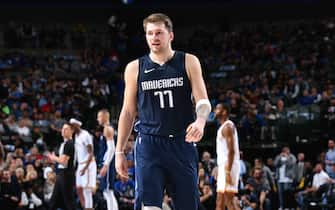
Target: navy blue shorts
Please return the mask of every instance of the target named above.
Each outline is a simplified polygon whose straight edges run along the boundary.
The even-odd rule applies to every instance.
[[[163,197],[165,190],[173,200],[173,203],[176,210],[198,210],[199,196],[197,184],[198,179],[197,170],[198,155],[196,147],[193,144],[185,142],[185,137],[183,136],[173,138],[139,134],[136,141],[135,154],[135,163],[136,193],[135,209],[140,210],[142,206],[154,206],[162,208]]]
[[[108,189],[112,190],[114,189],[114,185],[116,176],[115,161],[115,159],[114,156],[109,166],[109,170],[108,168],[106,176],[102,177],[100,177],[100,183],[99,187],[101,191]]]

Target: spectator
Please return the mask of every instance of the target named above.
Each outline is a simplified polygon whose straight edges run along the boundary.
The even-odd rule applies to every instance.
[[[207,174],[211,174],[212,170],[215,166],[214,160],[211,158],[211,154],[207,151],[204,151],[202,155],[202,159],[201,161],[205,170],[206,175]]]
[[[305,154],[303,153],[298,153],[297,158],[297,165],[296,170],[297,168],[296,175],[296,179],[297,183],[300,183],[305,173]]]
[[[299,104],[303,106],[310,105],[314,103],[314,97],[309,94],[308,90],[303,90],[302,96],[299,99]]]
[[[305,209],[306,205],[306,200],[313,200],[313,198],[320,198],[324,190],[325,189],[320,187],[332,181],[328,175],[323,169],[322,163],[317,163],[314,170],[315,170],[315,175],[314,173],[313,179],[312,186],[311,186],[307,188],[303,191],[299,192],[297,196],[297,202],[299,206],[300,209]]]
[[[2,171],[5,167],[5,153],[3,145],[1,141],[0,142],[0,171]]]
[[[205,183],[202,188],[200,199],[200,209],[203,210],[210,210],[215,209],[215,200],[214,193],[212,191],[210,184],[206,183]]]
[[[295,180],[296,176],[295,174],[296,168],[296,159],[294,155],[290,153],[290,149],[287,147],[283,147],[281,153],[275,157],[274,163],[276,167],[276,174],[278,189],[279,204],[279,208],[283,209],[286,205],[290,204],[287,200],[291,195],[292,197],[293,189],[293,184]]]
[[[56,175],[53,171],[49,171],[47,174],[47,178],[44,184],[44,190],[43,188],[44,196],[44,200],[46,203],[47,206],[50,200],[55,186],[56,180]]]
[[[269,167],[262,162],[264,161],[260,158],[255,158],[254,163],[254,168],[258,168],[262,170],[262,174],[263,178],[268,184],[270,188],[270,190],[275,189],[275,181],[272,173]]]
[[[135,199],[135,183],[133,179],[130,179],[126,180],[117,175],[117,180],[114,185],[114,192],[119,202],[119,208],[121,209],[128,210],[132,210],[134,205]]]
[[[13,179],[12,180],[11,174],[9,170],[4,170],[0,184],[0,209],[5,210],[12,210],[17,208],[20,200],[20,188],[17,182]]]
[[[287,84],[286,84],[284,89],[284,93],[286,96],[288,100],[288,103],[291,104],[295,103],[298,96],[300,92],[300,88],[298,84],[292,79],[290,79]]]
[[[248,178],[245,188],[250,191],[250,197],[252,197],[256,201],[257,205],[260,210],[269,210],[271,209],[271,205],[270,201],[267,197],[270,192],[271,191],[270,186],[266,179],[264,179],[263,170],[260,168],[257,168],[257,167],[253,169],[253,172],[252,177]]]
[[[326,171],[331,178],[335,179],[335,174],[333,170],[332,169],[332,165],[335,164],[335,143],[333,139],[329,139],[328,142],[328,151],[326,152],[325,163],[326,167]]]
[[[250,167],[250,163],[249,163],[245,160],[244,159],[243,151],[240,151],[240,180],[239,188],[244,188],[244,184],[246,180],[247,176],[249,173]]]

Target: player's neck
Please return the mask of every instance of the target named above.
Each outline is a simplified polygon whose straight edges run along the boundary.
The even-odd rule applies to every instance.
[[[110,125],[110,123],[109,122],[105,122],[103,125],[103,127],[106,127]]]
[[[229,118],[227,117],[223,117],[224,118],[221,118],[220,122],[222,126],[228,119],[229,121]]]
[[[172,58],[175,52],[175,51],[170,48],[168,48],[168,49],[162,52],[153,52],[151,51],[149,55],[152,61],[156,62],[154,63],[163,64],[165,63]]]

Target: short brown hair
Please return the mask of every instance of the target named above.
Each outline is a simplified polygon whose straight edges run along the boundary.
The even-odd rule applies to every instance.
[[[172,32],[173,30],[173,25],[171,19],[166,15],[162,13],[155,13],[150,15],[143,20],[143,23],[144,31],[146,31],[146,27],[148,23],[164,23],[165,26],[169,32]]]
[[[108,115],[106,116],[110,117],[110,111],[109,113],[108,109],[101,109],[101,111],[100,109],[98,113],[102,113]]]

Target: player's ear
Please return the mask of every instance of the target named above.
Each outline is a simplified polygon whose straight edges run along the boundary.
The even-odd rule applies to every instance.
[[[173,41],[174,39],[174,34],[171,30],[171,32],[169,32],[170,36],[170,40]]]

